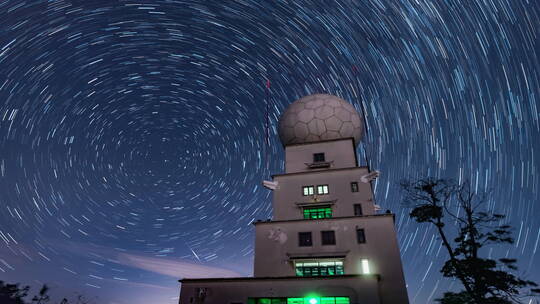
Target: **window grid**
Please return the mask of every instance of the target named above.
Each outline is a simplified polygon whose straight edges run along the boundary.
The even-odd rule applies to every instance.
[[[350,302],[348,297],[320,297],[322,298],[314,297],[307,297],[305,298],[288,298],[287,300],[287,304],[311,304],[312,299],[316,299],[316,303],[319,304],[349,304]]]
[[[327,194],[329,193],[329,189],[328,185],[318,185],[317,188],[317,194],[322,195]]]
[[[322,245],[334,245],[336,244],[335,233],[332,229],[331,231],[321,231],[321,235]]]
[[[305,247],[312,246],[312,237],[311,232],[299,232],[299,246],[301,247]]]
[[[302,189],[303,196],[315,195],[314,194],[314,186],[303,186]]]
[[[362,209],[362,205],[360,204],[354,204],[354,215],[357,216],[362,216],[363,214]]]
[[[366,243],[365,230],[363,229],[357,228],[356,233],[357,231],[357,242],[360,244]]]
[[[358,182],[351,182],[351,192],[357,192],[359,191],[358,186]]]
[[[315,299],[317,304],[350,304],[350,301],[348,297],[301,297],[297,298],[248,298],[248,304],[312,304],[313,299]]]
[[[307,207],[303,209],[304,220],[305,219],[312,219],[327,218],[331,218],[332,216],[332,208],[330,207]]]
[[[325,162],[325,154],[323,153],[317,153],[313,154],[313,162],[317,163],[318,162]]]
[[[295,263],[296,275],[299,276],[325,276],[344,275],[343,261],[307,261],[305,262],[299,262]]]

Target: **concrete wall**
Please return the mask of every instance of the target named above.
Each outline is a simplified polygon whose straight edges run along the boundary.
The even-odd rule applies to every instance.
[[[361,182],[360,177],[368,173],[367,167],[353,167],[348,169],[316,171],[295,174],[275,175],[274,179],[279,185],[277,189],[273,191],[273,220],[282,220],[303,219],[302,209],[296,203],[305,203],[314,202],[313,196],[303,196],[302,187],[312,185],[314,186],[326,184],[329,186],[329,194],[323,195],[317,195],[318,201],[331,201],[336,200],[333,210],[333,217],[348,216],[354,216],[354,204],[361,204],[364,216],[374,214],[373,196],[370,184]],[[359,192],[351,192],[351,182],[358,182]]]
[[[247,304],[247,298],[276,297],[305,297],[314,294],[321,296],[340,296],[349,297],[351,304],[381,304],[378,292],[378,284],[376,276],[353,276],[355,277],[293,278],[267,279],[262,280],[258,279],[251,279],[247,278],[242,280],[235,279],[231,280],[187,280],[182,282],[180,300],[179,304],[225,304],[238,303]],[[202,299],[198,297],[198,288],[205,288],[205,295]]]
[[[384,214],[380,215],[357,217],[275,222],[260,222],[255,224],[256,228],[254,277],[295,276],[293,260],[289,256],[335,256],[345,253],[344,266],[345,274],[361,274],[360,259],[369,258],[370,272],[380,275],[381,296],[384,303],[408,303],[402,267],[392,215]],[[336,237],[336,245],[321,245],[321,234],[322,230],[334,230]],[[307,247],[299,247],[298,232],[312,232],[313,246]],[[365,230],[366,244],[357,244],[356,228],[361,228]]]
[[[313,153],[325,153],[325,160],[332,163],[330,169],[354,167],[357,166],[355,145],[352,138],[348,139],[338,140],[323,142],[285,146],[285,169],[286,173],[290,173],[321,170],[322,169],[309,169],[306,165],[306,163],[313,163]]]

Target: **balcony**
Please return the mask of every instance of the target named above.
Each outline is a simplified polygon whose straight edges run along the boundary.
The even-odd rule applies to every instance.
[[[320,162],[305,163],[306,166],[310,169],[314,169],[329,168],[333,165],[333,161],[318,161]]]

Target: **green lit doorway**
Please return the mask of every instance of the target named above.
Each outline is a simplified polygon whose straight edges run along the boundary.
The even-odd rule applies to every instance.
[[[325,297],[313,296],[311,297],[307,297],[285,298],[248,298],[248,304],[350,304],[349,297]]]

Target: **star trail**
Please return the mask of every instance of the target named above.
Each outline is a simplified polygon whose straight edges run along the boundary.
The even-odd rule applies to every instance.
[[[0,10],[0,280],[37,286],[48,282],[53,296],[69,296],[76,292],[95,299],[96,303],[177,303],[179,278],[186,276],[239,276],[252,274],[253,221],[271,217],[271,194],[260,182],[283,170],[283,151],[277,135],[277,120],[287,105],[305,95],[322,92],[339,96],[364,113],[368,132],[357,152],[382,174],[375,184],[376,203],[394,212],[411,303],[428,303],[458,283],[441,278],[439,270],[445,256],[433,231],[410,220],[407,209],[401,204],[400,179],[430,176],[469,180],[476,191],[489,191],[486,209],[506,214],[514,229],[515,245],[489,249],[488,255],[517,257],[521,274],[540,283],[540,228],[538,199],[540,190],[539,48],[540,2],[533,0],[426,0],[306,1],[288,0],[258,1],[109,0],[60,0],[38,1],[2,0]],[[269,81],[269,147],[265,146],[266,83]]]

